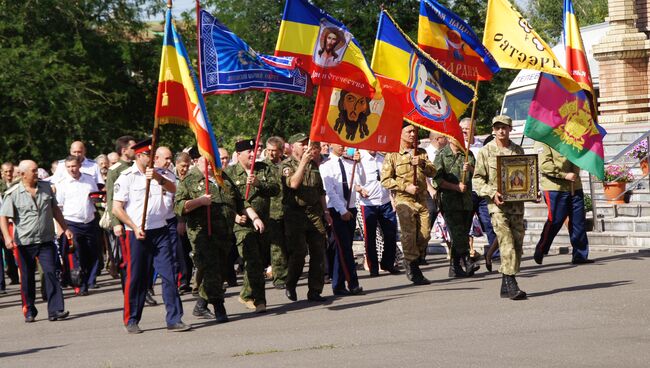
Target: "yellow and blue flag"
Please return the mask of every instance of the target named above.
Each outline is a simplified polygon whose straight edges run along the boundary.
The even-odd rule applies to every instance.
[[[215,177],[219,183],[223,183],[221,176],[221,163],[217,143],[208,118],[202,94],[197,92],[197,80],[184,45],[171,20],[171,9],[168,9],[166,15],[165,31],[164,35],[156,103],[155,116],[155,124],[176,124],[189,127],[195,134],[198,149],[201,155],[207,159],[214,169]]]
[[[323,10],[311,4],[306,0],[287,0],[286,2],[275,51],[275,56],[291,56],[298,59],[298,66],[309,73],[313,84],[338,88],[369,97],[374,93],[377,81],[364,55],[358,42],[343,24]]]
[[[460,146],[464,147],[464,139],[457,119],[464,112],[474,96],[474,88],[456,77],[435,61],[415,44],[396,24],[386,11],[381,12],[371,66],[375,72],[390,78],[406,87],[407,92],[404,97],[403,105],[404,119],[428,130],[432,130],[448,136],[456,140]]]
[[[307,74],[295,66],[297,60],[292,57],[279,57],[259,54],[217,19],[204,9],[199,12],[199,51],[201,90],[203,94],[225,94],[250,90],[258,90],[293,93],[305,95],[311,95],[311,83]]]
[[[444,67],[458,77],[465,80],[490,80],[494,74],[501,70],[490,53],[483,45],[469,25],[458,16],[434,0],[421,0],[418,31],[418,46],[436,60]]]

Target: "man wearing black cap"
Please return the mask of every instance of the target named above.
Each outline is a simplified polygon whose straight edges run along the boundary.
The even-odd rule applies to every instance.
[[[162,279],[162,292],[166,310],[166,322],[168,331],[186,331],[191,327],[182,323],[183,309],[176,285],[176,276],[174,272],[173,257],[169,243],[169,234],[165,217],[168,213],[163,200],[166,192],[175,192],[176,188],[173,178],[164,177],[164,170],[146,167],[151,159],[151,139],[133,145],[136,160],[131,167],[123,172],[117,180],[114,187],[113,213],[126,227],[126,239],[124,257],[126,268],[126,279],[124,289],[124,310],[123,321],[127,332],[133,334],[142,332],[138,325],[142,315],[148,283],[147,279],[151,273],[151,267],[154,266]],[[145,224],[142,225],[147,180],[150,180],[150,185]]]
[[[419,259],[425,256],[430,236],[430,230],[427,203],[427,177],[433,177],[436,172],[435,168],[428,158],[426,151],[417,147],[418,139],[418,131],[416,127],[405,122],[402,129],[400,139],[400,151],[387,154],[382,167],[381,182],[384,187],[394,193],[396,210],[401,230],[401,241],[404,254],[404,264],[407,278],[416,285],[426,285],[431,283],[422,273],[419,267]]]
[[[285,219],[291,219],[285,222],[285,232],[287,245],[288,263],[288,270],[285,294],[292,301],[297,301],[296,287],[304,266],[305,258],[308,250],[310,255],[308,283],[309,290],[307,296],[308,300],[321,302],[326,300],[321,295],[324,284],[324,264],[326,240],[326,231],[322,220],[324,216],[328,224],[332,226],[332,219],[327,208],[323,182],[317,165],[314,160],[320,155],[320,146],[308,147],[308,136],[301,132],[288,138],[292,148],[291,157],[287,158],[281,165],[284,201],[284,209]]]
[[[226,172],[242,194],[246,194],[246,186],[250,185],[249,194],[247,200],[264,224],[268,223],[270,207],[270,198],[277,195],[280,191],[279,179],[276,175],[275,171],[264,162],[255,162],[254,173],[251,173],[251,166],[254,161],[254,139],[247,139],[236,142],[235,149],[237,153],[237,164],[227,167]],[[264,269],[267,265],[263,262],[264,244],[261,233],[256,232],[251,220],[245,213],[237,213],[234,228],[238,251],[244,262],[244,281],[240,293],[239,302],[257,313],[266,312]]]
[[[490,213],[492,224],[497,237],[501,260],[501,265],[499,270],[502,274],[502,281],[500,294],[502,298],[509,298],[513,300],[526,299],[526,293],[519,289],[515,276],[519,271],[523,249],[524,227],[523,219],[524,211],[524,202],[504,202],[502,194],[498,192],[497,182],[498,178],[497,167],[497,156],[525,154],[523,149],[509,139],[509,134],[512,129],[512,121],[510,117],[505,115],[499,115],[493,118],[492,125],[495,139],[480,149],[476,162],[477,163],[472,183],[478,195],[488,199],[488,209]]]

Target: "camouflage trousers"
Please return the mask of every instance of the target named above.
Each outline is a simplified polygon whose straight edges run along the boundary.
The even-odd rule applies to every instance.
[[[197,276],[202,273],[202,280],[199,286],[199,296],[212,304],[223,302],[225,291],[223,287],[224,271],[227,266],[231,245],[232,233],[221,233],[213,232],[212,236],[208,237],[207,231],[202,231],[189,239],[193,249],[193,260],[194,264],[197,269]]]
[[[523,214],[509,214],[501,212],[491,213],[491,219],[498,242],[501,261],[499,272],[506,275],[514,275],[518,273],[520,269],[520,265],[523,252],[524,225],[523,218]]]
[[[270,219],[266,228],[268,232],[268,240],[270,244],[271,263],[273,274],[273,285],[283,285],[286,283],[287,275],[287,251],[285,243],[284,223],[284,219]]]
[[[305,212],[300,210],[285,210],[285,218],[292,220],[285,223],[285,239],[287,247],[288,264],[286,284],[287,288],[295,288],[302,273],[307,253],[308,251],[310,257],[309,264],[308,283],[309,291],[322,294],[324,283],[325,263],[326,234],[322,219],[319,215]]]
[[[459,256],[469,252],[469,233],[472,223],[472,211],[447,211],[443,213],[445,221],[451,237],[451,254],[452,258],[455,256]]]
[[[264,246],[262,239],[262,234],[254,231],[237,232],[237,249],[244,262],[244,273],[243,284],[240,293],[240,297],[244,300],[253,300],[255,305],[266,304],[265,293],[265,287],[263,254]]]
[[[429,216],[426,201],[422,201],[422,203],[411,201],[413,202],[398,202],[396,205],[396,211],[399,222],[401,233],[401,242],[405,260],[408,262],[412,262],[425,255],[430,235]]]

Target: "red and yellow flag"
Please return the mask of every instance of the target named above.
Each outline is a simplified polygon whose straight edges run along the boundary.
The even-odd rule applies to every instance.
[[[590,70],[580,31],[579,26],[573,7],[572,0],[564,0],[564,21],[563,38],[566,54],[566,68],[569,73],[582,89],[588,91],[594,97],[594,93]]]

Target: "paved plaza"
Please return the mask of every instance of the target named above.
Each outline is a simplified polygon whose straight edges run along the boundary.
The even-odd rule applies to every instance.
[[[145,333],[127,336],[121,324],[122,298],[119,282],[105,275],[100,278],[101,288],[86,297],[74,297],[66,289],[66,307],[72,314],[68,320],[49,323],[45,304],[38,302],[39,314],[35,323],[25,324],[21,315],[19,290],[16,285],[9,286],[7,295],[0,296],[0,367],[359,367],[649,367],[650,359],[650,258],[648,254],[591,253],[595,264],[572,266],[569,255],[549,255],[539,267],[527,256],[523,262],[518,283],[529,295],[528,301],[513,301],[499,298],[500,273],[485,273],[484,266],[473,279],[448,279],[444,255],[429,256],[430,265],[423,268],[425,275],[434,282],[428,286],[409,286],[404,276],[383,275],[372,279],[361,269],[360,276],[365,295],[334,298],[326,285],[327,303],[319,304],[307,302],[305,280],[298,287],[299,301],[291,304],[280,290],[267,288],[268,314],[253,315],[237,302],[238,287],[228,290],[226,304],[232,322],[220,325],[191,316],[193,297],[184,294],[185,321],[194,327],[187,333],[170,333],[164,328],[164,306],[146,307],[140,325]]]

